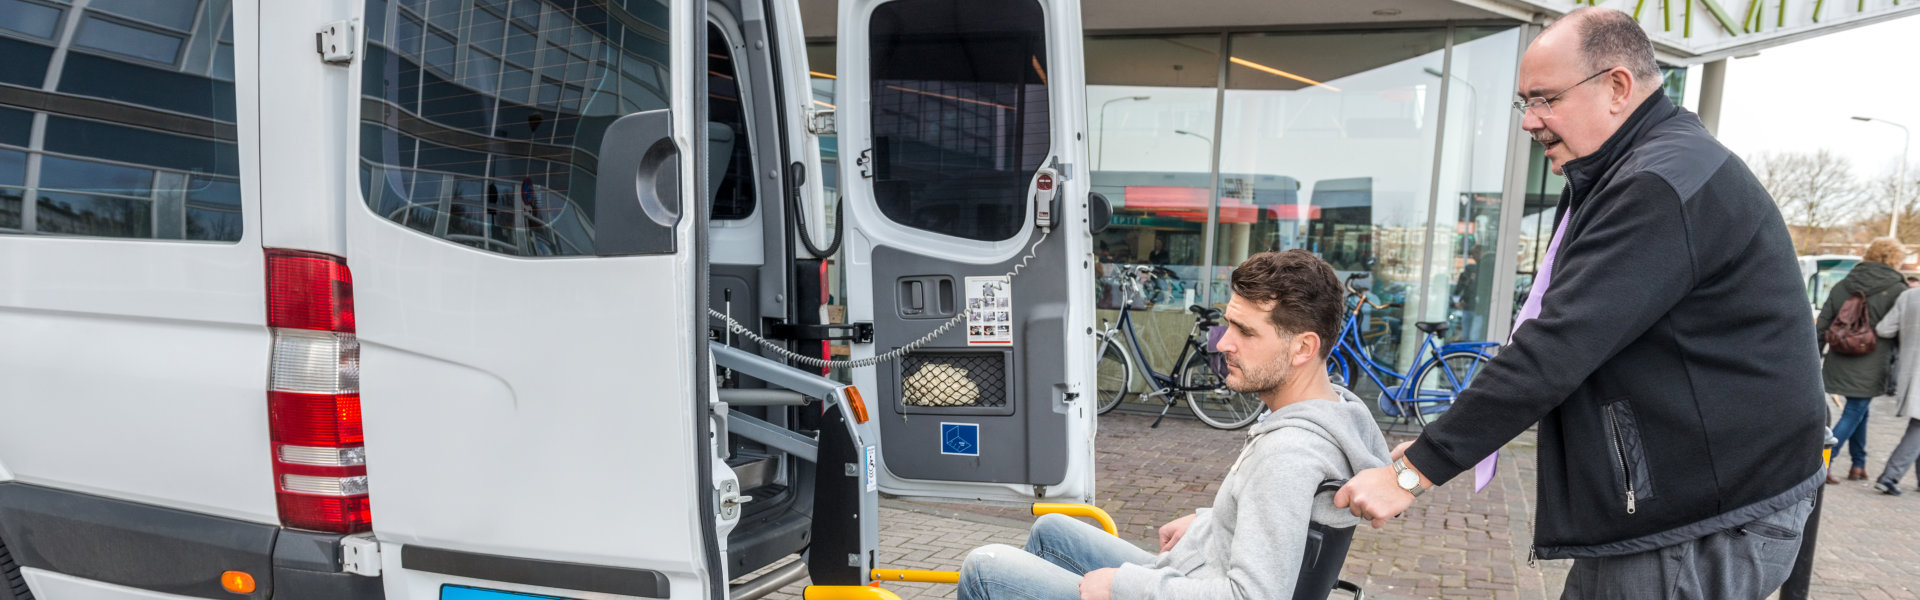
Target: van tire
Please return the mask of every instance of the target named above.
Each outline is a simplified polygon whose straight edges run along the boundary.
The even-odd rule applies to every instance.
[[[0,600],[33,600],[32,594],[28,588],[20,572],[19,566],[15,563],[3,541],[0,541]]]

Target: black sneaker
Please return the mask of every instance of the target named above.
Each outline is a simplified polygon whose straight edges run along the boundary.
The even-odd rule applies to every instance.
[[[1880,480],[1876,480],[1872,486],[1882,493],[1893,496],[1900,496],[1902,493],[1896,484],[1891,483]]]

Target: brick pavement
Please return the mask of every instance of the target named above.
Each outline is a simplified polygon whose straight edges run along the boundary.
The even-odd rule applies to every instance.
[[[1429,492],[1409,512],[1378,531],[1363,526],[1356,535],[1342,578],[1361,584],[1369,597],[1383,600],[1488,598],[1526,600],[1557,598],[1569,565],[1568,561],[1539,561],[1537,568],[1526,565],[1534,480],[1532,433],[1503,449],[1501,472],[1483,493],[1475,494],[1464,480]],[[1153,417],[1116,413],[1101,418],[1097,450],[1099,477],[1097,503],[1115,518],[1122,536],[1145,548],[1153,546],[1158,525],[1208,504],[1240,445],[1240,433],[1213,430],[1191,419],[1170,417],[1158,430],[1146,429]],[[1855,481],[1828,487],[1812,592],[1813,598],[1868,599],[1920,598],[1920,496],[1910,476],[1905,497],[1886,497]],[[881,562],[890,567],[954,570],[967,550],[986,543],[1021,544],[1031,518],[1024,510],[980,505],[883,500]],[[1869,425],[1870,472],[1877,474],[1904,427],[1887,398],[1876,401]],[[887,584],[904,598],[952,598],[951,585]],[[798,583],[772,598],[798,598]],[[1389,435],[1393,444],[1408,437]]]

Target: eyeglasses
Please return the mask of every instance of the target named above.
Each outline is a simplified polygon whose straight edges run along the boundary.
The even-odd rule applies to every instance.
[[[1613,66],[1587,77],[1581,81],[1566,88],[1549,98],[1531,98],[1521,101],[1515,101],[1512,105],[1515,110],[1520,112],[1524,117],[1529,110],[1538,110],[1542,111],[1541,117],[1549,117],[1553,116],[1552,104],[1557,101],[1568,92],[1577,87],[1613,70]]]

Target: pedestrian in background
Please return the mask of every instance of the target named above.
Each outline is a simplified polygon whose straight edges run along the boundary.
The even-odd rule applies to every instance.
[[[1894,396],[1897,416],[1907,418],[1905,432],[1891,454],[1881,475],[1876,478],[1874,487],[1883,493],[1896,496],[1901,494],[1898,485],[1910,466],[1920,459],[1920,389],[1915,388],[1916,374],[1920,374],[1920,289],[1911,289],[1900,294],[1891,310],[1876,326],[1876,333],[1882,337],[1898,339],[1897,383]]]
[[[1848,450],[1851,460],[1847,480],[1867,480],[1866,422],[1872,397],[1884,395],[1893,343],[1876,343],[1873,351],[1858,355],[1826,354],[1822,370],[1826,392],[1845,397],[1846,403],[1841,415],[1833,427],[1833,433]],[[1884,237],[1870,243],[1860,263],[1832,289],[1817,319],[1817,330],[1825,334],[1847,300],[1857,294],[1864,296],[1868,309],[1868,324],[1878,324],[1887,315],[1906,287],[1904,278],[1894,267],[1905,259],[1905,250],[1895,238]],[[1837,484],[1840,480],[1831,474],[1830,465],[1827,484]],[[1833,454],[1837,457],[1840,451],[1837,446]],[[1823,351],[1828,340],[1822,339]]]

